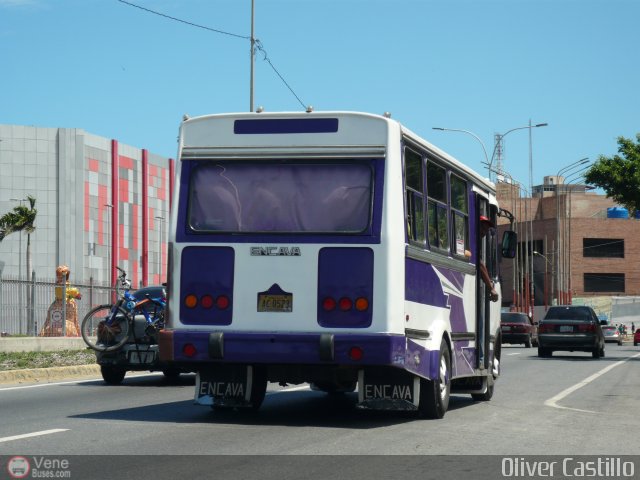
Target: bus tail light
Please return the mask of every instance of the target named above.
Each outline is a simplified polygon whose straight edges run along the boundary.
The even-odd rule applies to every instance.
[[[327,297],[323,300],[322,305],[323,309],[328,312],[335,310],[335,309],[337,305],[335,300],[331,297]]]
[[[360,361],[363,357],[364,353],[362,349],[360,347],[354,346],[349,349],[349,358],[354,361]]]
[[[347,311],[351,310],[353,303],[351,299],[347,297],[342,297],[339,301],[339,307],[341,311]]]
[[[213,306],[214,302],[213,297],[210,295],[204,295],[201,299],[200,303],[202,307],[206,309],[210,309]]]
[[[221,310],[225,310],[229,307],[230,303],[230,302],[229,298],[225,295],[219,295],[216,300],[216,304],[217,308]]]
[[[369,306],[369,300],[364,297],[357,297],[354,303],[350,297],[342,296],[338,302],[332,297],[325,297],[322,301],[322,309],[327,312],[331,312],[338,308],[345,313],[355,308],[359,312],[364,312],[368,310]]]
[[[355,307],[357,311],[365,311],[367,310],[369,306],[369,302],[367,298],[363,297],[360,297],[356,299],[355,303]]]
[[[182,351],[185,356],[191,358],[195,357],[197,353],[197,349],[196,348],[193,344],[189,343],[188,343],[183,346],[183,347]]]
[[[317,314],[317,321],[320,326],[326,328],[366,328],[372,325],[373,318],[372,306],[373,296],[374,272],[374,251],[368,247],[325,247],[320,249],[318,257]]]
[[[186,307],[192,309],[196,307],[198,302],[197,296],[190,294],[185,297],[184,304]]]
[[[233,319],[234,279],[235,255],[234,249],[230,247],[204,246],[191,246],[183,248],[180,259],[181,271],[179,282],[181,303],[178,315],[182,324],[207,326],[214,325],[230,325]]]

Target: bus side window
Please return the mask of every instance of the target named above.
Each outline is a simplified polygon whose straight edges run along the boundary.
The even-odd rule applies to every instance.
[[[405,179],[406,184],[405,188],[406,198],[406,219],[408,239],[412,243],[416,243],[424,246],[425,242],[424,203],[423,184],[423,164],[422,157],[417,153],[405,147]]]
[[[469,247],[468,234],[469,229],[468,225],[469,221],[468,214],[468,195],[467,182],[452,173],[451,178],[451,214],[454,232],[454,254],[464,256]]]
[[[449,227],[447,195],[446,170],[433,163],[428,160],[427,168],[428,219],[429,241],[430,246],[442,250],[449,251]]]

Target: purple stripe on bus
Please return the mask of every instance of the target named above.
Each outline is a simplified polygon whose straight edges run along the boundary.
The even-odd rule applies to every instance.
[[[234,121],[234,134],[289,134],[312,133],[334,133],[338,132],[339,122],[337,118],[325,118],[289,119],[284,118],[280,119],[242,119]]]
[[[191,325],[229,325],[232,321],[234,299],[233,294],[234,265],[235,253],[232,247],[206,247],[188,247],[183,250],[181,260],[180,291],[178,301],[180,305],[180,318],[183,323]],[[197,304],[190,308],[185,305],[185,299],[186,295],[195,295],[197,299]],[[228,305],[224,308],[220,308],[220,304],[216,304],[221,297],[226,297]]]
[[[405,258],[405,300],[414,302],[444,308],[449,308],[448,296],[443,291],[441,283],[439,278],[435,272],[433,266],[429,264],[408,258]]]
[[[209,332],[185,331],[173,331],[174,360],[180,362],[232,362],[266,364],[302,364],[367,366],[382,365],[404,367],[406,362],[406,338],[401,335],[378,334],[372,335],[334,334],[334,361],[320,360],[320,334],[316,333],[285,334],[279,333],[243,333],[235,331],[224,331],[224,360],[215,360],[209,357]],[[348,355],[352,347],[359,347],[363,353],[361,361],[352,360]],[[183,350],[184,344],[192,344],[198,353],[192,357],[185,356]]]
[[[319,325],[323,327],[342,328],[366,328],[372,324],[374,253],[370,248],[355,248],[325,247],[320,250],[318,260],[318,277],[317,320]],[[367,300],[369,306],[363,311],[356,310],[356,301],[359,297]],[[325,310],[323,303],[326,298],[331,298],[335,303],[334,308],[329,311]],[[342,298],[351,300],[350,308],[343,310],[339,304]]]

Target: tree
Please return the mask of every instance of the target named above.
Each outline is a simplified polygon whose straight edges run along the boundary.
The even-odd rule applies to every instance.
[[[36,199],[28,194],[27,198],[29,203],[29,208],[21,204],[15,207],[12,212],[9,212],[0,217],[0,242],[2,242],[6,236],[16,232],[23,232],[27,234],[26,262],[27,276],[29,280],[32,266],[32,257],[30,243],[30,235],[36,230],[35,221],[37,214],[35,207]]]
[[[600,155],[598,159],[585,175],[586,182],[603,189],[608,197],[613,199],[631,212],[640,211],[640,132],[636,136],[636,141],[619,136],[617,140],[619,154],[612,157]]]

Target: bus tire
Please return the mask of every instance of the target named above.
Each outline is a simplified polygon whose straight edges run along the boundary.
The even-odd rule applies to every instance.
[[[451,386],[451,364],[449,348],[444,338],[441,342],[438,364],[438,375],[436,379],[432,380],[421,378],[420,383],[420,396],[418,410],[420,416],[425,418],[436,419],[442,418],[446,412],[448,408]]]

